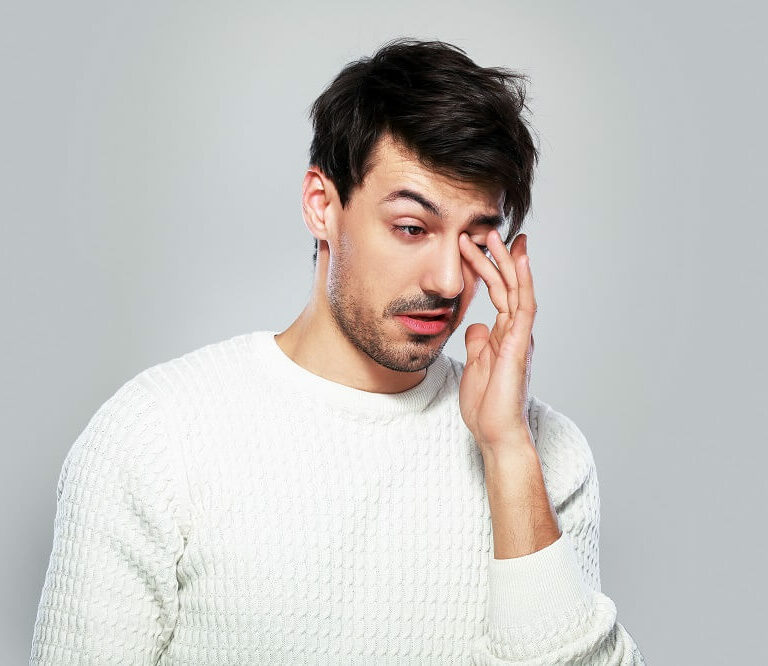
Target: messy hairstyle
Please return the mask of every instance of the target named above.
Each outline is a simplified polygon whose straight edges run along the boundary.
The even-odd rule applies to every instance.
[[[503,215],[510,225],[503,239],[506,245],[516,236],[530,207],[534,167],[539,155],[524,118],[527,75],[506,68],[477,66],[460,47],[440,41],[423,41],[402,37],[387,42],[372,56],[348,63],[313,103],[309,111],[314,133],[309,153],[309,165],[319,168],[335,185],[343,208],[374,165],[374,147],[386,132],[416,156],[426,168],[436,173],[492,191],[504,189]],[[318,242],[315,238],[313,262],[316,266]]]

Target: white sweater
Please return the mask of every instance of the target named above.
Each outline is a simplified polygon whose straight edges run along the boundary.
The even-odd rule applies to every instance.
[[[547,489],[564,533],[548,547],[518,558],[495,560],[482,457],[459,412],[458,387],[464,364],[442,353],[418,386],[398,394],[369,393],[321,378],[295,363],[277,346],[273,331],[256,331],[211,344],[138,373],[101,405],[67,453],[59,477],[53,544],[34,628],[30,664],[297,664],[301,663],[524,664],[645,664],[634,640],[618,621],[615,603],[601,591],[598,556],[599,498],[595,463],[585,437],[572,421],[532,395],[528,414]]]

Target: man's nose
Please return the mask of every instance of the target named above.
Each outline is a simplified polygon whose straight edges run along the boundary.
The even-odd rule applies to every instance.
[[[422,289],[436,293],[445,299],[455,299],[464,290],[463,260],[459,246],[458,238],[450,239],[446,238],[434,250],[427,259],[423,272]]]

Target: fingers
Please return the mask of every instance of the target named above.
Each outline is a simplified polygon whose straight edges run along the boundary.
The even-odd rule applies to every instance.
[[[535,312],[535,300],[532,275],[528,261],[527,248],[527,235],[521,234],[513,243],[512,248],[508,251],[497,230],[488,233],[486,242],[498,267],[467,237],[460,241],[460,248],[471,265],[487,284],[492,302],[500,313],[508,313],[513,317],[523,302],[527,310]]]
[[[518,282],[520,283],[518,309],[522,308],[528,312],[533,316],[536,313],[537,307],[534,291],[532,274],[530,266],[530,258],[527,252],[527,248],[525,248],[526,252],[518,263],[521,269]]]
[[[514,317],[509,342],[512,354],[522,349],[527,358],[529,349],[532,353],[532,330],[537,308],[533,287],[533,282],[528,254],[523,254],[515,264],[518,268],[519,302]]]
[[[523,309],[531,316],[531,322],[537,311],[537,305],[535,297],[532,274],[530,266],[530,257],[527,252],[527,235],[525,235],[522,247],[520,251],[519,260],[515,259],[516,266],[520,269],[518,272],[519,296],[518,309]],[[528,335],[532,334],[529,331]]]
[[[459,246],[466,259],[485,282],[488,288],[489,294],[493,304],[499,312],[509,312],[508,306],[507,287],[503,278],[499,271],[493,263],[477,245],[469,239],[466,233],[462,233],[459,238]]]
[[[484,324],[480,323],[476,323],[469,326],[465,332],[465,344],[467,355],[466,365],[477,360],[482,350],[488,342],[489,334],[488,327]]]
[[[518,306],[519,296],[519,282],[517,276],[516,264],[521,254],[520,245],[519,241],[514,242],[511,249],[511,254],[504,244],[499,234],[496,230],[492,230],[487,237],[488,246],[495,258],[503,279],[507,286],[507,300],[509,311],[513,316],[516,311]]]

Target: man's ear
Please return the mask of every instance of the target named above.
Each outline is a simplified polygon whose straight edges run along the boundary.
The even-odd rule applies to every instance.
[[[307,171],[304,178],[302,190],[302,210],[305,223],[309,231],[316,239],[328,241],[329,236],[334,236],[336,220],[334,213],[334,203],[339,201],[337,192],[331,180],[325,176],[319,168],[312,166]]]

